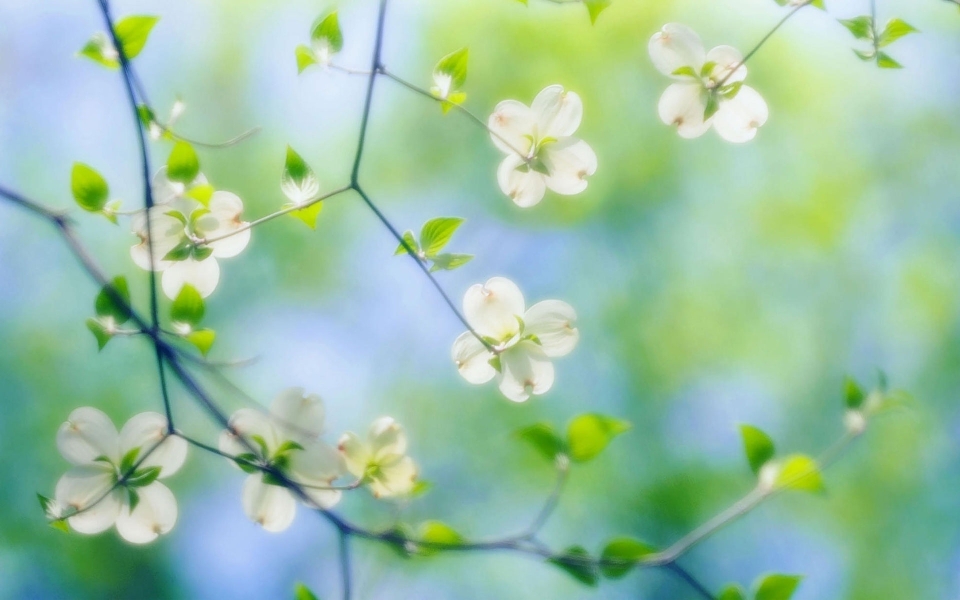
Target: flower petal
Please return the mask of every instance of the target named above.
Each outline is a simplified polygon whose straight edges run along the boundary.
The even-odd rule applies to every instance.
[[[484,284],[475,284],[467,290],[463,303],[464,314],[467,321],[480,335],[490,337],[500,342],[506,341],[519,332],[519,319],[524,311],[524,298],[518,287],[511,281],[502,277],[493,277]]]
[[[135,490],[139,496],[139,500],[131,513],[126,502],[116,522],[117,532],[128,542],[136,544],[144,544],[155,540],[159,535],[168,533],[175,525],[178,515],[178,508],[175,496],[166,486],[159,482],[154,482],[146,486]]]
[[[57,446],[62,456],[74,465],[82,465],[92,463],[97,457],[104,456],[116,464],[120,461],[119,436],[113,423],[107,415],[94,407],[80,407],[71,412],[66,422],[61,425],[57,433]]]
[[[561,85],[551,85],[541,91],[534,100],[531,106],[531,110],[537,119],[536,139],[541,140],[548,137],[557,139],[572,135],[580,125],[583,111],[583,106],[579,95],[571,91],[565,92]]]
[[[159,477],[164,478],[173,474],[181,468],[186,458],[188,444],[183,438],[173,435],[167,436],[167,420],[163,415],[153,412],[145,412],[134,416],[125,424],[120,433],[120,450],[122,456],[134,448],[140,448],[139,458],[149,451],[149,455],[141,464],[141,468],[154,467],[160,467],[161,471]]]
[[[678,79],[689,79],[688,76],[675,75],[676,70],[682,67],[691,67],[698,75],[705,61],[705,51],[700,37],[690,28],[681,24],[669,23],[653,36],[648,45],[648,50],[654,66],[663,74]]]
[[[670,85],[662,95],[658,106],[659,116],[664,123],[670,125],[676,125],[680,136],[686,138],[695,138],[704,134],[710,127],[710,121],[704,121],[706,103],[702,89],[699,84],[680,83]]]
[[[493,354],[469,331],[458,336],[453,345],[452,356],[460,374],[467,381],[474,384],[482,384],[491,380],[497,372],[489,362],[493,358]]]
[[[519,206],[525,208],[538,204],[544,196],[546,185],[544,175],[528,167],[523,159],[514,153],[504,159],[498,168],[497,176],[500,189],[505,194]]]
[[[219,440],[219,447],[220,451],[231,456],[236,456],[252,452],[241,440],[241,437],[257,450],[256,454],[261,456],[261,451],[253,436],[259,436],[267,446],[268,453],[275,451],[280,445],[279,433],[268,414],[252,408],[243,408],[236,411],[229,420],[230,429],[223,432]]]
[[[314,441],[305,445],[303,450],[296,450],[291,453],[290,464],[291,478],[296,482],[301,484],[303,490],[318,507],[325,508],[330,508],[340,501],[341,495],[340,490],[319,489],[328,486],[343,473],[344,467],[343,459],[337,450],[320,441]]]
[[[285,488],[264,483],[260,473],[248,476],[244,483],[242,491],[242,503],[245,514],[253,521],[259,524],[266,530],[272,532],[279,532],[288,528],[294,519],[296,511],[296,501],[290,492]]]
[[[574,324],[577,318],[575,310],[567,303],[557,300],[546,300],[533,305],[526,313],[524,317],[525,327],[524,333],[536,335],[546,356],[551,357],[559,357],[570,353],[576,345],[579,339],[579,331]]]
[[[407,445],[407,439],[402,427],[391,417],[380,417],[371,426],[369,432],[370,448],[374,461],[379,463],[391,456],[403,455],[406,451]]]
[[[540,346],[531,341],[524,341],[500,354],[502,371],[499,388],[506,398],[515,402],[525,402],[531,395],[540,395],[545,393],[551,388],[554,381],[554,367]]]
[[[171,181],[167,176],[167,168],[165,164],[155,174],[152,181],[152,191],[154,204],[158,206],[163,205],[163,210],[177,209],[189,214],[199,203],[183,195],[192,187],[207,184],[207,180],[202,173],[198,173],[197,177],[188,185],[178,182]]]
[[[724,84],[728,84],[745,80],[747,73],[747,68],[743,63],[743,56],[740,51],[733,47],[724,45],[713,48],[707,55],[706,61],[716,63],[710,74],[710,79],[714,82],[718,82],[726,79]]]
[[[497,105],[488,120],[488,127],[491,133],[491,138],[496,147],[505,153],[513,155],[520,153],[525,157],[529,154],[533,141],[536,124],[536,117],[529,107],[515,100],[504,100]]]
[[[165,294],[171,299],[175,299],[185,284],[191,284],[205,299],[216,289],[220,275],[220,269],[216,259],[208,256],[205,260],[199,261],[190,258],[172,263],[164,272],[162,278],[162,288]]]
[[[365,442],[360,439],[354,432],[346,432],[340,439],[338,443],[338,449],[344,460],[345,467],[355,477],[360,478],[364,476],[372,457],[370,450]]]
[[[178,219],[164,213],[170,207],[156,207],[150,211],[150,227],[152,231],[153,247],[153,270],[161,271],[169,267],[173,263],[162,259],[177,246],[184,237],[184,224]],[[151,270],[150,249],[147,242],[148,238],[146,213],[140,212],[133,216],[131,220],[131,230],[140,238],[141,242],[131,247],[131,258],[137,266],[145,270]]]
[[[298,441],[302,438],[316,438],[323,431],[325,411],[322,399],[316,394],[305,394],[302,387],[294,387],[285,390],[275,397],[270,406],[270,412],[280,427],[286,431],[291,432]]]
[[[735,97],[721,102],[719,109],[713,120],[713,124],[718,134],[729,142],[742,143],[753,139],[756,135],[757,129],[767,122],[769,114],[767,104],[759,93],[749,86],[743,86]]]
[[[73,508],[82,512],[68,518],[68,522],[72,528],[81,533],[90,534],[100,533],[113,525],[120,513],[124,491],[118,488],[113,489],[114,475],[113,469],[106,465],[87,465],[75,467],[62,476],[56,486],[55,497],[60,506],[66,509]]]
[[[230,236],[221,240],[208,244],[216,258],[228,258],[236,256],[244,250],[250,241],[251,229],[242,229],[250,224],[242,221],[243,204],[240,198],[233,193],[222,191],[216,191],[212,196],[209,204],[210,214],[200,221],[205,225],[209,222],[214,226],[208,228],[198,225],[198,234],[205,238],[214,238],[226,235]]]
[[[413,489],[417,476],[417,468],[413,460],[408,457],[404,457],[392,464],[381,466],[379,474],[369,485],[372,494],[378,498],[384,498],[409,494]]]
[[[586,177],[595,174],[597,167],[597,157],[591,147],[585,142],[573,137],[567,137],[556,143],[547,145],[541,155],[549,173],[545,180],[546,186],[553,191],[560,194],[569,195],[580,193],[587,187]]]

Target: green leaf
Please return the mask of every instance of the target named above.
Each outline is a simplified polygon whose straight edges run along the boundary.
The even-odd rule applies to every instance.
[[[519,430],[515,433],[516,437],[530,444],[551,462],[555,461],[557,456],[566,453],[566,447],[563,441],[560,437],[550,425],[545,423],[538,423]]]
[[[113,335],[109,333],[101,322],[96,319],[90,318],[86,320],[86,327],[92,332],[96,339],[98,344],[98,350],[102,350],[108,342],[112,339]]]
[[[117,69],[119,65],[117,54],[111,42],[106,34],[102,33],[98,33],[93,35],[89,41],[84,45],[78,53],[79,56],[85,57],[101,65],[110,69]]]
[[[200,171],[200,164],[196,152],[190,144],[184,141],[178,141],[172,150],[167,162],[167,175],[170,180],[188,184],[194,181]]]
[[[789,456],[785,459],[774,484],[778,487],[818,493],[825,491],[817,462],[809,456],[797,454]]]
[[[559,556],[548,559],[549,563],[556,565],[580,582],[591,587],[597,587],[599,580],[599,576],[595,565],[589,562],[590,558],[589,553],[581,546],[572,546],[567,549]]]
[[[419,245],[415,238],[414,234],[409,230],[404,233],[402,237],[406,244],[413,250],[415,254],[419,254],[421,250]],[[408,252],[404,244],[399,244],[394,256],[407,254]]]
[[[302,209],[292,210],[289,214],[293,217],[301,221],[311,229],[316,229],[318,217],[322,210],[323,206],[323,202],[319,201],[308,205]],[[297,205],[291,204],[286,204],[283,209],[293,208]]]
[[[124,276],[118,276],[112,280],[111,284],[101,289],[95,300],[95,311],[98,317],[112,317],[117,325],[125,323],[131,318],[130,295],[127,282]]]
[[[70,533],[70,530],[66,520],[62,519],[52,520],[49,524],[52,528],[56,529],[65,533]]]
[[[681,76],[687,76],[697,78],[698,76],[697,72],[693,68],[689,66],[682,66],[673,71],[672,75]]]
[[[747,596],[742,587],[736,584],[730,584],[721,591],[716,600],[747,600]]]
[[[857,57],[864,61],[869,61],[873,60],[876,55],[875,51],[871,48],[870,50],[866,51],[862,51],[855,49],[853,51]]]
[[[856,18],[841,20],[838,21],[850,31],[856,39],[869,40],[873,40],[873,19],[869,16],[865,15]]]
[[[754,600],[790,600],[799,585],[802,578],[799,576],[776,574],[770,574],[759,579],[755,586],[755,590]]]
[[[198,325],[203,319],[205,312],[205,307],[203,299],[199,292],[191,284],[185,284],[174,301],[171,307],[171,319],[177,322],[184,323],[194,326]]]
[[[603,451],[613,438],[629,430],[632,426],[628,422],[599,414],[589,413],[575,417],[569,424],[567,434],[571,458],[575,461],[581,462],[590,460]]]
[[[899,18],[894,18],[887,23],[884,29],[880,34],[878,40],[878,47],[884,47],[911,33],[919,32],[916,28]]]
[[[298,74],[302,73],[307,68],[312,65],[317,64],[317,60],[312,50],[308,46],[300,44],[295,50],[296,61],[297,63]]]
[[[133,488],[144,487],[154,482],[159,476],[161,472],[161,467],[155,466],[140,470],[133,474],[133,476],[127,480],[126,485]]]
[[[850,409],[857,409],[862,405],[865,398],[866,397],[862,389],[855,380],[850,377],[846,377],[844,384],[844,394],[846,407]]]
[[[463,254],[452,254],[444,253],[432,257],[433,264],[430,269],[431,272],[442,270],[453,270],[470,262],[474,257],[473,255]]]
[[[608,578],[617,579],[626,575],[635,566],[635,562],[647,555],[655,553],[655,549],[647,544],[631,538],[624,537],[612,540],[605,546],[601,554],[601,561],[621,561],[626,564],[601,564],[600,568],[603,575]]]
[[[294,600],[319,600],[317,596],[304,584],[299,582],[295,585],[294,594]]]
[[[254,453],[244,453],[233,457],[234,461],[240,469],[247,473],[256,473],[260,471],[256,466],[258,458]]]
[[[140,447],[135,447],[131,449],[122,457],[119,469],[121,473],[125,473],[131,470],[131,469],[135,464],[140,452]]]
[[[46,518],[52,521],[62,521],[57,510],[57,503],[53,500],[38,493],[36,495]]]
[[[433,485],[431,482],[424,480],[417,480],[414,485],[409,495],[410,498],[414,498],[422,496],[428,493],[432,489]]]
[[[343,44],[343,36],[339,25],[337,12],[335,11],[328,14],[320,20],[314,28],[311,34],[311,39],[315,48],[325,50],[328,55],[334,54],[341,51]]]
[[[419,537],[422,541],[434,544],[439,544],[447,546],[460,546],[463,542],[463,537],[451,527],[440,521],[427,521],[420,525],[420,533]],[[419,553],[425,556],[437,553],[440,549],[421,546]]]
[[[704,121],[708,120],[718,112],[719,108],[719,99],[716,91],[709,91],[707,95],[704,113]]]
[[[319,182],[312,169],[293,148],[287,145],[285,164],[281,179],[281,189],[285,196],[295,205],[300,206],[315,198],[319,191]]]
[[[887,54],[883,52],[878,52],[876,56],[877,62],[878,67],[886,69],[899,69],[903,68],[902,65]]]
[[[592,24],[595,24],[601,12],[611,5],[611,0],[583,0],[584,3],[588,11]]]
[[[203,356],[206,356],[209,352],[216,339],[216,334],[214,330],[210,329],[199,329],[191,332],[185,336],[185,339],[199,350]]]
[[[197,201],[206,208],[216,188],[209,184],[202,184],[191,187],[184,192],[184,196],[191,198]]]
[[[751,469],[756,474],[758,474],[762,466],[770,460],[775,455],[775,447],[771,438],[764,432],[758,428],[748,425],[741,425],[740,430],[745,454]]]
[[[84,163],[74,163],[71,174],[71,192],[77,204],[86,211],[93,212],[100,212],[106,204],[109,193],[109,187],[104,178],[94,169]]]
[[[462,218],[450,217],[439,217],[427,221],[422,228],[420,235],[420,245],[425,255],[429,258],[440,252],[449,242],[452,236],[464,221]]]
[[[132,59],[139,55],[143,49],[153,28],[159,20],[159,17],[151,16],[143,16],[137,15],[126,17],[118,21],[114,26],[114,30],[123,50],[124,55],[128,59]]]
[[[140,495],[135,489],[131,488],[126,489],[128,496],[128,509],[131,514],[134,511],[140,500]]]
[[[451,81],[449,91],[452,92],[460,89],[466,83],[469,52],[468,48],[461,48],[441,58],[435,67],[434,72],[435,78],[437,75],[450,77]]]

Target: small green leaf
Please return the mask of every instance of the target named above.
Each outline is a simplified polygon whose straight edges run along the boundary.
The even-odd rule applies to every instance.
[[[199,329],[191,332],[185,336],[185,339],[199,350],[203,356],[206,356],[209,352],[216,339],[216,334],[214,330],[210,329]]]
[[[430,269],[431,272],[442,270],[453,270],[470,262],[474,257],[473,255],[463,254],[452,254],[444,253],[432,257],[433,264]]]
[[[467,48],[461,48],[441,58],[435,67],[434,72],[435,80],[438,76],[449,77],[451,81],[449,91],[452,92],[460,89],[466,83],[469,52]]]
[[[322,200],[308,205],[302,209],[292,210],[289,214],[293,217],[301,221],[311,229],[316,229],[318,217],[322,210],[323,206]],[[292,208],[297,205],[289,204],[283,208]]]
[[[131,488],[127,488],[128,502],[128,509],[131,514],[135,509],[139,503],[140,499],[140,495],[135,489]]]
[[[117,69],[119,65],[117,54],[111,42],[103,32],[94,34],[91,38],[81,49],[78,53],[78,55],[89,59],[101,65],[110,69]]]
[[[285,196],[294,204],[299,206],[315,198],[319,190],[319,182],[312,169],[293,148],[287,145],[285,164],[281,179],[281,189]]]
[[[167,162],[167,175],[170,180],[187,184],[192,183],[200,171],[200,165],[198,157],[195,151],[191,145],[184,141],[178,141],[172,150]]]
[[[420,527],[420,533],[419,538],[423,541],[432,544],[439,544],[445,546],[460,546],[463,542],[463,537],[451,527],[440,521],[426,521]],[[432,555],[440,550],[437,548],[430,548],[422,545],[420,549],[420,554],[425,555]]]
[[[825,491],[817,462],[809,456],[796,454],[789,456],[785,459],[774,484],[778,487],[818,493]]]
[[[49,525],[53,528],[63,532],[64,533],[70,533],[70,529],[65,519],[58,519],[56,520],[50,521]]]
[[[76,203],[85,210],[91,212],[100,212],[106,204],[109,194],[109,187],[104,178],[94,169],[84,163],[74,163],[71,174],[71,190]]]
[[[343,46],[343,38],[338,19],[338,13],[334,11],[323,17],[316,25],[312,31],[311,38],[315,49],[321,51],[322,55],[328,56],[340,52]]]
[[[899,69],[903,68],[902,65],[887,54],[883,52],[878,52],[876,56],[877,62],[878,67],[886,69]]]
[[[850,31],[856,39],[869,40],[873,40],[873,21],[871,17],[865,15],[856,18],[841,20],[838,21]]]
[[[203,319],[205,312],[205,307],[203,299],[199,292],[191,284],[184,284],[171,307],[171,319],[174,321],[188,324],[192,326],[198,325]]]
[[[584,3],[588,11],[592,25],[595,24],[601,12],[611,5],[611,0],[583,0]]]
[[[651,546],[635,539],[623,537],[612,540],[605,546],[601,554],[601,560],[606,563],[613,560],[614,564],[601,564],[600,568],[603,575],[608,578],[617,579],[626,575],[635,565],[638,560],[647,555],[654,553],[655,549]],[[620,561],[625,564],[615,564]]]
[[[86,327],[92,332],[96,339],[98,344],[98,350],[102,350],[108,342],[112,339],[113,335],[109,333],[101,322],[96,319],[90,318],[86,320]]]
[[[144,487],[154,482],[159,476],[161,472],[161,467],[156,466],[143,469],[136,472],[127,480],[126,485],[133,488]]]
[[[184,195],[197,201],[206,208],[216,189],[210,184],[202,184],[191,187],[185,191]]]
[[[60,515],[58,514],[57,503],[53,500],[38,493],[36,495],[46,518],[51,521],[55,521],[59,520]]]
[[[140,447],[135,447],[131,449],[122,457],[119,469],[121,473],[125,473],[131,470],[131,469],[135,464],[140,452]]]
[[[295,587],[294,592],[294,600],[319,600],[317,596],[304,584],[298,582]]]
[[[414,485],[408,497],[414,498],[422,496],[428,493],[432,489],[433,485],[431,482],[424,480],[417,480]]]
[[[114,30],[123,50],[124,54],[127,59],[132,59],[139,55],[143,49],[153,28],[159,20],[159,17],[151,16],[141,16],[137,15],[123,18],[115,24]]]
[[[596,567],[591,561],[589,554],[582,546],[572,546],[564,551],[561,555],[550,558],[547,562],[556,565],[580,582],[591,587],[597,587],[599,580],[599,576]]]
[[[130,295],[127,282],[124,276],[115,277],[110,285],[101,289],[95,300],[95,311],[98,317],[112,317],[116,325],[121,325],[129,320],[132,315],[130,304]]]
[[[450,217],[439,217],[427,221],[422,228],[420,235],[420,244],[425,255],[429,258],[440,252],[449,242],[452,236],[464,221],[462,218]]]
[[[707,95],[704,113],[704,121],[708,120],[718,112],[719,108],[719,98],[716,91],[711,91],[706,94]]]
[[[679,76],[687,76],[691,77],[696,78],[698,77],[697,73],[692,67],[688,66],[682,66],[673,71],[672,75]]]
[[[846,377],[844,384],[844,394],[846,407],[850,409],[857,409],[862,405],[865,398],[866,397],[862,389],[855,380],[850,377]]]
[[[530,444],[551,462],[555,461],[557,456],[566,453],[566,447],[563,441],[560,437],[550,425],[545,423],[538,423],[519,430],[515,433],[516,437]]]
[[[406,244],[413,250],[415,254],[419,254],[421,250],[419,245],[416,240],[414,234],[410,231],[406,231],[402,237]],[[408,252],[404,244],[399,244],[394,256],[407,254]]]
[[[855,49],[853,51],[857,57],[864,61],[869,61],[873,60],[876,55],[875,51],[871,48],[870,50],[866,51],[862,51]]]
[[[258,458],[254,453],[244,453],[233,457],[234,461],[240,469],[247,473],[255,473],[261,471],[256,466]]]
[[[730,584],[721,591],[716,600],[747,600],[746,592],[744,590],[740,585],[734,584]]]
[[[790,600],[793,596],[795,591],[799,585],[802,578],[799,576],[776,574],[770,574],[759,579],[755,586],[755,590],[754,600]]]
[[[887,23],[884,29],[880,34],[878,40],[878,47],[884,47],[894,42],[907,35],[918,31],[915,27],[898,18],[894,18]]]
[[[581,462],[590,460],[602,452],[613,438],[629,430],[632,426],[628,422],[599,414],[589,413],[575,417],[569,424],[567,434],[571,457],[574,461]]]
[[[770,460],[775,455],[775,447],[771,438],[764,432],[758,428],[748,425],[740,425],[740,431],[745,453],[750,467],[754,474],[758,474],[762,466]]]
[[[299,75],[307,68],[312,65],[317,64],[317,60],[312,50],[308,46],[300,44],[295,50],[295,54],[298,72]]]

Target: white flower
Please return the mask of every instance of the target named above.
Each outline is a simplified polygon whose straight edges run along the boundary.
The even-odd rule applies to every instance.
[[[144,269],[163,272],[161,283],[164,293],[174,300],[185,284],[190,284],[205,298],[215,290],[220,278],[220,270],[217,259],[236,256],[245,249],[250,239],[250,230],[242,219],[243,203],[235,194],[223,191],[214,191],[206,206],[184,194],[191,187],[168,180],[162,170],[154,180],[154,192],[157,203],[150,212],[150,228],[153,233],[148,235],[146,213],[139,213],[132,218],[132,230],[141,240],[131,248],[131,256],[136,265]],[[153,262],[151,266],[148,241],[153,238]],[[206,185],[200,174],[197,179],[199,185]],[[208,239],[216,241],[204,243]]]
[[[541,91],[529,107],[513,99],[500,102],[489,119],[488,124],[494,144],[507,155],[498,169],[498,182],[502,191],[520,207],[530,207],[540,202],[547,188],[559,194],[570,195],[582,192],[587,186],[586,178],[597,170],[597,158],[590,146],[573,135],[580,125],[583,109],[580,97],[575,92],[565,92],[560,85],[552,85]]]
[[[453,344],[452,357],[461,375],[470,383],[483,384],[497,376],[500,391],[511,401],[524,402],[531,396],[545,394],[554,383],[554,368],[550,359],[571,353],[579,339],[579,330],[574,326],[576,314],[573,308],[565,302],[554,300],[541,301],[526,310],[523,295],[514,283],[502,277],[493,277],[484,284],[474,284],[466,293],[463,303],[464,314],[470,326],[494,348],[493,353],[469,331],[460,335]]]
[[[718,46],[707,53],[698,35],[689,27],[678,24],[667,24],[650,39],[649,54],[656,68],[662,73],[678,81],[667,88],[659,102],[659,116],[664,123],[677,126],[678,132],[683,138],[695,138],[704,134],[712,125],[720,136],[731,142],[745,142],[754,138],[757,131],[768,119],[768,107],[760,94],[750,87],[743,85],[747,72],[741,52],[729,46]]]
[[[323,428],[325,413],[322,401],[317,395],[305,395],[303,388],[291,388],[284,391],[273,400],[268,414],[253,409],[243,408],[234,413],[230,419],[230,428],[221,434],[219,444],[220,451],[250,464],[243,469],[250,473],[243,486],[242,495],[243,508],[248,517],[268,531],[277,532],[285,530],[294,521],[297,497],[270,474],[256,467],[277,469],[287,478],[300,486],[315,507],[330,508],[340,500],[341,492],[330,488],[332,482],[342,474],[343,466],[337,451],[318,438]],[[254,453],[241,438],[254,448]]]
[[[352,432],[347,432],[341,437],[338,447],[343,457],[347,470],[359,479],[365,480],[375,498],[382,498],[406,495],[412,491],[417,477],[417,469],[412,459],[406,455],[407,441],[403,428],[390,417],[383,417],[376,420],[371,426],[365,441]]]
[[[167,421],[162,415],[151,412],[138,414],[129,420],[119,433],[107,415],[93,407],[82,407],[73,411],[57,433],[57,446],[63,457],[76,466],[60,478],[56,487],[55,500],[62,514],[73,529],[84,534],[100,533],[115,524],[119,534],[129,542],[139,544],[147,543],[170,531],[177,520],[177,503],[171,491],[158,481],[175,473],[185,461],[188,443],[181,438],[167,434]],[[137,470],[123,480],[123,474],[135,465]]]

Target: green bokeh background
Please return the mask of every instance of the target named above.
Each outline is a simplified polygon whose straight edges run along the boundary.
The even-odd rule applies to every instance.
[[[924,31],[889,48],[906,70],[880,71],[853,56],[854,41],[834,19],[865,13],[867,2],[829,2],[830,15],[805,9],[750,62],[749,82],[768,100],[772,116],[753,143],[735,147],[710,134],[684,141],[656,118],[656,101],[668,82],[647,60],[646,41],[664,22],[686,22],[711,45],[752,46],[784,13],[771,0],[616,0],[592,28],[583,8],[538,2],[393,0],[383,54],[388,68],[425,87],[435,60],[460,46],[470,46],[467,107],[484,116],[504,97],[529,102],[546,84],[561,83],[585,100],[582,135],[597,152],[600,166],[586,193],[519,210],[496,189],[497,152],[481,129],[386,80],[377,83],[364,185],[400,229],[413,229],[438,214],[468,218],[450,249],[478,255],[471,264],[440,279],[453,296],[495,274],[515,279],[529,301],[560,297],[578,308],[582,341],[573,355],[558,361],[555,389],[521,406],[508,403],[491,386],[468,386],[449,361],[450,345],[462,328],[409,259],[391,257],[396,244],[355,195],[327,202],[315,233],[291,218],[258,227],[245,254],[222,262],[222,284],[207,304],[219,359],[259,358],[230,375],[263,404],[285,386],[302,385],[325,396],[330,439],[389,413],[405,424],[431,492],[401,511],[403,521],[442,519],[473,539],[516,532],[531,520],[552,485],[552,470],[510,433],[535,421],[562,424],[581,411],[605,411],[635,424],[599,460],[577,469],[543,539],[558,549],[577,542],[596,552],[610,536],[630,535],[664,547],[735,500],[753,484],[740,452],[736,424],[749,421],[770,431],[783,451],[819,452],[842,432],[841,385],[847,373],[872,385],[878,368],[917,398],[913,409],[883,418],[826,477],[826,497],[782,496],[693,549],[681,562],[712,589],[774,570],[806,575],[797,599],[954,599],[960,592],[958,303],[960,96],[960,14],[948,2],[878,0],[881,18],[899,15]],[[55,429],[77,405],[98,405],[118,422],[161,405],[150,350],[142,340],[115,340],[100,354],[85,326],[95,292],[49,226],[12,207],[0,205],[0,515],[0,598],[284,598],[299,579],[328,599],[339,594],[334,530],[303,510],[288,533],[269,535],[244,519],[239,500],[241,475],[218,458],[196,453],[171,483],[181,507],[175,532],[146,548],[132,548],[111,534],[70,537],[45,526],[34,493],[49,493],[67,465],[54,448]],[[313,69],[297,77],[293,52],[325,5],[318,2],[116,1],[115,13],[163,16],[136,66],[160,115],[180,95],[189,107],[177,129],[197,139],[224,139],[257,124],[262,132],[231,149],[200,151],[204,172],[217,187],[240,194],[252,219],[277,209],[285,144],[292,144],[315,168],[326,191],[345,183],[355,144],[364,79]],[[135,139],[119,76],[73,56],[102,24],[93,2],[7,0],[0,4],[0,181],[48,204],[69,209],[69,167],[77,160],[96,166],[128,208],[142,202]],[[694,598],[691,591],[665,572],[645,571],[590,591],[550,565],[508,554],[444,556],[410,562],[381,547],[358,541],[354,546],[357,598]],[[146,306],[146,277],[129,262],[129,231],[78,213],[81,233],[110,273],[128,275],[140,306]],[[368,64],[376,6],[358,0],[340,5],[346,45],[341,64],[361,68]],[[371,527],[389,526],[397,512],[358,493],[347,496],[338,509]],[[174,389],[179,427],[211,441],[218,432],[182,390]],[[214,388],[226,410],[245,405],[229,388]],[[155,165],[165,159],[169,143],[152,146]]]

